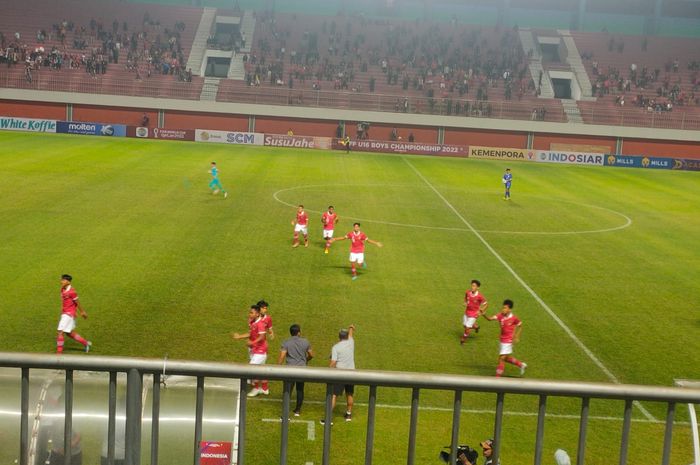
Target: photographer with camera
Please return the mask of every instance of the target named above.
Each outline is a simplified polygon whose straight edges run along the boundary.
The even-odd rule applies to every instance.
[[[478,452],[467,445],[459,445],[455,452],[457,456],[456,461],[456,465],[477,465],[477,460],[479,456]],[[494,439],[488,439],[480,443],[482,450],[482,455],[485,460],[483,465],[493,465],[492,458],[494,443]],[[445,446],[446,450],[441,452],[440,457],[445,463],[449,463],[450,451],[450,446]],[[500,459],[498,463],[500,464]]]

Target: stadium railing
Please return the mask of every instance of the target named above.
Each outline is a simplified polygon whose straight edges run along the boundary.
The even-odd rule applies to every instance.
[[[175,76],[145,78],[141,80],[131,79],[113,79],[109,74],[92,76],[83,70],[76,70],[62,76],[61,71],[42,70],[41,72],[34,72],[31,82],[23,75],[0,71],[0,88],[6,88],[55,92],[62,92],[115,95],[194,100],[199,100],[202,86],[201,78],[193,77],[193,82],[178,81]]]
[[[414,465],[420,390],[441,390],[454,392],[451,437],[452,450],[449,464],[454,462],[455,449],[458,442],[463,392],[496,393],[496,404],[493,435],[494,442],[493,461],[498,464],[505,395],[534,395],[539,397],[534,465],[541,465],[547,402],[548,397],[581,399],[578,440],[577,463],[584,464],[590,405],[591,399],[612,399],[624,402],[622,430],[619,453],[621,465],[627,462],[633,407],[639,401],[665,402],[667,406],[661,465],[669,465],[676,407],[677,403],[700,404],[700,389],[669,387],[514,379],[437,374],[359,370],[338,370],[321,368],[166,360],[117,357],[10,353],[0,353],[0,367],[21,368],[20,399],[20,465],[28,465],[29,435],[29,386],[31,370],[40,369],[58,370],[65,373],[64,397],[65,415],[64,436],[65,464],[70,465],[73,410],[73,371],[109,372],[108,441],[109,464],[114,460],[117,374],[127,373],[125,460],[126,465],[140,465],[141,429],[143,403],[142,392],[144,374],[153,376],[151,463],[158,463],[158,446],[161,375],[177,375],[196,378],[193,464],[198,465],[199,444],[201,440],[204,396],[204,381],[206,377],[239,379],[242,387],[250,379],[266,379],[285,382],[281,416],[280,464],[286,465],[291,383],[297,381],[326,384],[325,409],[325,423],[331,424],[331,399],[333,384],[350,384],[369,387],[365,457],[365,464],[370,465],[372,461],[377,393],[377,387],[408,388],[412,391],[407,464]],[[247,397],[240,394],[238,417],[238,465],[245,465]],[[322,464],[328,465],[330,460],[331,428],[324,428]],[[609,449],[605,456],[611,457]]]

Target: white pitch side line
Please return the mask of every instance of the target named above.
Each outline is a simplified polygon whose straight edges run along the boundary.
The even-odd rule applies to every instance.
[[[614,384],[621,384],[618,379],[600,360],[573,332],[543,300],[539,296],[515,271],[485,239],[458,211],[408,160],[404,157],[401,157],[404,161],[417,175],[445,204],[467,227],[492,254],[528,292],[550,316],[579,347],[602,371]],[[656,420],[652,414],[638,402],[634,403],[649,420]]]
[[[546,413],[547,419],[573,420],[580,420],[580,415],[572,414],[566,414]],[[495,415],[495,410],[485,409],[460,409],[461,414],[488,415]],[[504,415],[509,416],[532,417],[537,417],[539,412],[513,411],[504,410]],[[587,417],[591,420],[610,421],[621,422],[624,418],[615,416],[591,415]],[[377,408],[404,410],[409,410],[412,405],[388,404],[376,404]],[[420,406],[420,411],[443,412],[453,412],[453,408],[429,406]],[[636,418],[631,419],[632,423],[655,424],[665,424],[665,420]],[[261,398],[256,402],[276,402],[281,403],[283,399],[267,398]],[[325,401],[313,401],[305,400],[304,404],[325,405]],[[688,426],[691,423],[687,421],[674,421],[674,425]],[[356,402],[353,405],[361,407],[368,407],[368,403]],[[262,421],[276,422],[280,422],[280,419],[267,419]],[[299,422],[299,420],[290,420],[290,422]]]
[[[315,422],[307,420],[291,420],[291,419],[287,421],[291,424],[292,423],[307,423],[307,439],[311,441],[315,441]],[[273,419],[275,418],[263,418],[262,422],[279,423],[283,422],[281,418]]]

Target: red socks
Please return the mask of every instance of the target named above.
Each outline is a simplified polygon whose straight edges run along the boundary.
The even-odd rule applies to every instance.
[[[503,373],[505,368],[503,362],[500,362],[497,367],[496,373],[496,377],[500,377]]]
[[[64,337],[63,333],[59,333],[58,337],[57,335],[57,340],[56,344],[57,348],[56,352],[59,354],[63,353],[64,341]]]
[[[520,367],[522,366],[522,362],[517,359],[516,359],[513,357],[506,357],[505,360],[506,362],[514,365],[518,367]]]

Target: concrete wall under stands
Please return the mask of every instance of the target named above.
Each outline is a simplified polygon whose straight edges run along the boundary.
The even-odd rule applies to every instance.
[[[700,159],[700,132],[683,130],[524,121],[458,117],[300,107],[193,101],[165,99],[3,89],[3,97],[0,101],[0,116],[26,117],[65,120],[70,107],[75,121],[138,125],[144,112],[149,115],[152,127],[156,126],[160,114],[166,129],[202,129],[262,132],[284,134],[291,128],[295,135],[334,137],[339,122],[345,121],[347,133],[354,137],[358,120],[371,123],[370,134],[372,138],[387,140],[394,126],[405,141],[412,131],[417,142],[437,143],[440,131],[444,129],[444,143],[450,145],[474,145],[509,148],[550,149],[552,144],[591,146],[606,146],[613,152],[620,141],[623,154],[692,158]],[[249,127],[251,120],[255,127]]]

